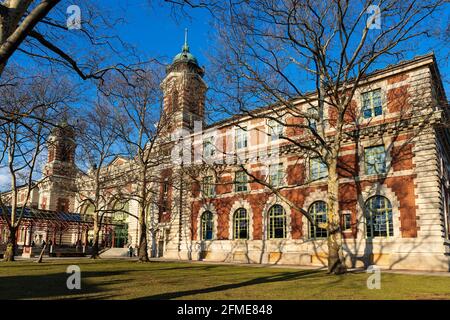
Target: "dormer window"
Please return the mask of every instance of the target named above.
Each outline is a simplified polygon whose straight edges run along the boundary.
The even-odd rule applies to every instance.
[[[382,115],[381,89],[377,89],[372,91],[366,92],[362,94],[363,114],[364,118],[367,119],[378,116]]]

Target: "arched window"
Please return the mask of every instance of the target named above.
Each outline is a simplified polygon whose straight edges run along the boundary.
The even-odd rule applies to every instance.
[[[269,210],[269,219],[268,238],[271,239],[282,238],[286,238],[286,214],[284,208],[280,205],[273,205]]]
[[[249,237],[249,220],[247,212],[247,210],[243,208],[240,208],[235,211],[234,216],[234,238],[237,239],[248,239]]]
[[[367,226],[367,238],[380,237],[386,237],[393,236],[393,226],[392,207],[390,201],[386,197],[382,196],[375,196],[368,199],[365,204],[365,211]]]
[[[213,220],[213,216],[212,212],[208,211],[207,211],[202,214],[201,221],[201,239],[204,240],[212,240],[213,238],[213,228],[214,224]]]
[[[113,213],[112,217],[114,221],[118,221],[122,222],[126,219],[129,212],[129,202],[127,201],[123,201],[117,200],[112,208],[114,212]]]
[[[327,238],[327,230],[323,228],[319,228],[317,225],[320,223],[327,223],[327,204],[323,201],[316,201],[310,206],[308,211],[310,216],[315,222],[315,224],[310,222],[310,238],[314,239],[319,238]]]

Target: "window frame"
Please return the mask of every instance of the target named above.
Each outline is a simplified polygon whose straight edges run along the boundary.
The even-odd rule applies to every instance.
[[[267,121],[268,133],[270,137],[271,138],[269,138],[271,142],[276,141],[280,139],[280,136],[282,136],[284,132],[284,126],[280,123],[277,121],[272,119],[268,119]]]
[[[239,126],[235,128],[235,150],[239,150],[246,149],[248,146],[248,135],[247,126],[245,126],[239,127]],[[242,141],[243,144],[243,146],[240,146]],[[241,141],[241,138],[242,139],[244,140]]]
[[[343,212],[341,218],[342,216],[342,231],[351,231],[352,229],[352,217],[350,212]],[[348,216],[348,221],[347,221],[346,217],[347,218]],[[348,222],[348,227],[347,225]]]
[[[287,215],[286,211],[282,205],[278,204],[274,204],[269,208],[268,213],[268,228],[267,237],[269,240],[286,239],[288,234],[287,227]],[[283,237],[276,237],[277,232],[276,231],[280,229],[282,229]],[[277,226],[276,225],[276,219],[281,219],[282,221],[282,225],[281,227]],[[274,212],[275,208],[280,208],[281,210],[281,215],[280,213],[276,213]]]
[[[364,119],[371,119],[375,117],[382,116],[384,112],[383,107],[382,90],[381,88],[378,88],[367,91],[361,93],[361,100],[362,106],[361,111],[362,109],[362,115]],[[379,92],[379,105],[375,105],[374,93],[378,93]],[[381,113],[377,115],[375,109],[380,108]],[[370,116],[366,116],[366,110],[370,112]],[[366,105],[366,101],[370,101],[368,105]],[[366,99],[366,96],[368,96],[368,99]]]
[[[279,163],[275,164],[270,164],[269,167],[269,173],[268,171],[269,179],[269,184],[273,186],[274,187],[279,187],[284,185],[284,178],[285,172],[283,163]],[[277,167],[277,168],[276,172],[273,172],[273,169],[271,169],[275,167]],[[276,177],[276,184],[272,183],[274,182],[273,177]]]
[[[318,213],[323,213],[319,215],[321,216],[325,216],[325,220],[321,219],[320,221],[323,222],[327,222],[327,205],[325,201],[321,200],[317,200],[312,203],[311,204],[308,209],[308,213],[310,215],[317,224],[317,219]],[[328,236],[328,230],[323,228],[317,227],[311,222],[309,222],[309,239],[326,239]],[[318,211],[316,206],[320,204],[324,206],[324,211]],[[313,208],[313,213],[312,211]]]
[[[200,218],[200,240],[205,241],[209,241],[214,240],[214,215],[210,210],[209,212],[208,210],[203,212]],[[210,238],[206,237],[207,232],[210,232]],[[208,215],[209,219],[207,220],[206,218]]]
[[[250,222],[249,215],[247,209],[241,207],[236,210],[235,211],[233,215],[233,239],[236,240],[249,240],[250,236]],[[245,228],[246,236],[245,238],[240,236],[242,231],[243,230],[241,225],[240,222],[245,222]],[[243,212],[245,213],[245,217],[239,216],[237,215]]]
[[[210,175],[206,176],[204,176],[202,180],[202,193],[204,197],[210,198],[215,196],[215,189],[214,176]],[[210,181],[205,181],[208,180]]]
[[[374,146],[370,146],[364,147],[364,173],[367,175],[373,175],[386,174],[387,172],[387,153],[386,149],[384,145],[372,145]],[[371,163],[368,162],[369,156],[374,159],[376,159],[375,157],[380,155],[383,154],[383,170],[379,171],[377,166],[381,164],[381,162],[377,162]],[[383,152],[376,152],[378,153],[371,152],[369,155],[370,150],[374,150],[378,148],[383,148]],[[374,172],[370,172],[369,168],[373,168]]]
[[[317,109],[313,107],[309,107],[307,110],[307,116],[308,114],[307,121],[309,121],[309,126],[310,130],[312,129],[317,132],[317,120],[313,117],[316,116],[318,117],[318,111]]]
[[[244,170],[239,170],[235,172],[235,177],[234,181],[235,187],[235,192],[245,192],[249,191],[248,184],[248,175],[246,174]],[[238,181],[238,174],[242,174],[245,181]],[[239,190],[239,188],[244,188],[241,190]]]
[[[364,206],[364,215],[366,223],[366,230],[365,234],[366,238],[370,239],[377,238],[391,238],[395,236],[393,210],[391,201],[386,197],[382,195],[375,195],[370,197],[365,201]],[[383,214],[386,235],[380,235],[381,231],[379,230],[377,235],[374,235],[373,213],[376,209],[376,213],[379,213],[380,210],[383,210],[382,214]],[[373,199],[374,200],[378,198],[383,199],[384,203],[383,208],[372,209],[367,206],[373,203]],[[370,216],[368,215],[370,211]]]
[[[204,159],[210,159],[214,157],[215,155],[215,147],[213,142],[214,140],[214,136],[210,136],[210,137],[204,139],[203,142],[203,155]]]
[[[311,181],[315,181],[323,179],[328,177],[328,167],[319,157],[309,158],[309,180]],[[318,172],[318,176],[316,178],[313,173],[316,166],[317,165]],[[325,168],[325,171],[320,169]],[[325,175],[322,175],[324,171]]]

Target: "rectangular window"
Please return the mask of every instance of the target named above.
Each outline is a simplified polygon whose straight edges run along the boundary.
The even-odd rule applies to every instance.
[[[318,180],[324,178],[328,176],[328,172],[326,164],[321,161],[321,159],[317,158],[312,158],[314,159],[310,159],[310,180]]]
[[[240,192],[247,191],[248,179],[247,174],[244,172],[246,171],[239,171],[235,173],[235,190],[236,192]]]
[[[351,215],[350,213],[346,213],[342,215],[342,224],[343,230],[351,230]]]
[[[276,121],[271,119],[269,119],[268,122],[268,132],[270,136],[271,141],[275,141],[279,139],[280,135],[281,137],[283,133],[283,125]]]
[[[235,146],[236,150],[247,148],[248,144],[246,127],[241,127],[243,128],[236,128],[235,133]]]
[[[207,197],[211,197],[215,195],[215,191],[214,178],[213,176],[207,176],[203,178],[202,185],[202,191],[204,196]]]
[[[203,153],[205,159],[214,157],[215,153],[214,138],[215,137],[210,137],[206,139],[205,139],[203,143]]]
[[[311,129],[316,131],[317,129],[317,122],[316,118],[318,117],[318,112],[315,108],[311,107],[309,108],[308,109],[308,116],[307,120],[309,120],[309,126]]]
[[[377,146],[365,148],[365,173],[369,175],[376,174],[382,174],[386,172],[386,154],[384,146]]]
[[[283,184],[283,180],[284,174],[283,164],[276,164],[274,165],[270,165],[269,168],[269,182],[272,186],[277,187],[282,185]]]
[[[366,92],[362,94],[363,111],[363,115],[365,119],[371,118],[373,117],[382,115],[381,89],[377,89],[372,91]]]

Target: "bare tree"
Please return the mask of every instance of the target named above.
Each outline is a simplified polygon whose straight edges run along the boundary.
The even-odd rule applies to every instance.
[[[48,119],[59,119],[62,111],[67,104],[73,101],[73,87],[63,80],[57,81],[47,75],[43,75],[30,78],[16,78],[10,86],[1,87],[0,101],[3,111],[1,116],[0,135],[1,152],[0,161],[1,166],[8,168],[9,175],[11,182],[11,191],[5,192],[0,198],[0,202],[3,218],[7,223],[9,234],[7,246],[4,256],[5,261],[13,261],[17,244],[16,233],[30,200],[31,194],[46,178],[44,172],[38,181],[34,181],[39,175],[39,158],[45,149],[47,138],[53,126]]]
[[[117,208],[111,208],[111,204],[117,197],[117,192],[124,184],[122,178],[128,173],[115,171],[113,167],[108,166],[112,160],[119,155],[117,143],[117,135],[114,129],[113,131],[114,119],[113,111],[110,105],[104,102],[98,102],[93,108],[84,114],[85,118],[78,120],[78,136],[77,138],[79,147],[78,154],[80,166],[84,167],[85,171],[80,171],[76,184],[76,196],[82,212],[87,215],[92,214],[94,237],[91,258],[95,259],[99,257],[100,233],[106,219],[109,219],[117,210]]]
[[[397,60],[405,56],[413,42],[427,36],[432,20],[444,5],[446,1],[398,1],[394,0],[370,1],[326,1],[292,0],[278,1],[257,0],[225,4],[217,22],[221,46],[214,53],[214,64],[225,74],[217,79],[216,92],[219,98],[216,104],[223,107],[219,111],[233,110],[250,117],[268,119],[275,125],[280,125],[290,130],[305,132],[296,139],[286,134],[279,137],[296,147],[299,158],[307,156],[316,157],[327,167],[327,221],[319,226],[327,229],[328,269],[329,273],[341,273],[346,271],[342,249],[339,195],[339,160],[342,141],[353,134],[347,130],[349,125],[356,126],[355,118],[348,116],[354,111],[352,103],[356,91],[368,74],[380,63]],[[312,223],[316,223],[307,212],[283,195],[282,188],[245,170],[253,180],[262,184],[284,201],[307,217]],[[271,105],[270,112],[263,112],[254,108],[263,105]],[[307,109],[298,107],[299,100],[307,105]],[[310,82],[315,86],[305,88],[304,83]],[[294,118],[288,123],[285,118]]]
[[[150,230],[152,245],[152,256],[155,256],[156,240],[156,233],[158,229],[158,219],[148,216],[150,212],[154,212],[151,208],[160,206],[160,186],[163,182],[160,173],[160,169],[171,160],[164,151],[165,138],[169,138],[167,129],[173,119],[171,119],[170,113],[164,113],[160,101],[159,74],[157,69],[149,68],[129,78],[130,86],[120,78],[116,78],[114,84],[108,90],[109,101],[116,106],[116,121],[114,127],[118,137],[127,155],[133,160],[133,171],[131,181],[134,186],[133,190],[127,197],[136,201],[139,205],[138,221],[139,229],[139,261],[145,262],[149,261],[147,236]]]
[[[41,66],[46,65],[65,71],[69,70],[81,80],[93,80],[102,81],[107,73],[114,72],[122,74],[126,71],[138,69],[139,59],[135,53],[135,49],[121,39],[118,35],[117,28],[124,24],[125,18],[118,14],[108,6],[103,7],[91,1],[79,1],[75,6],[71,1],[61,0],[8,0],[0,2],[0,77],[2,76],[8,63],[12,59],[25,59],[30,63],[35,63]]]

